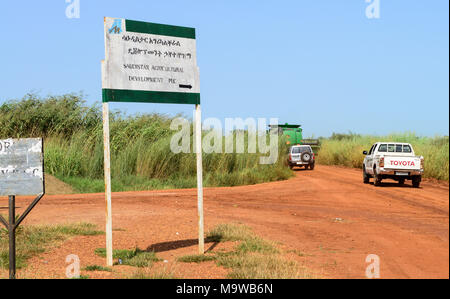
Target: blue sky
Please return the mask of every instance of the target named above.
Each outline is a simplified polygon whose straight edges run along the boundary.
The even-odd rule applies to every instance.
[[[192,0],[188,1],[114,0],[80,0],[80,19],[67,19],[65,11],[68,4],[63,0],[16,1],[8,0],[0,3],[1,40],[0,54],[2,63],[0,101],[19,98],[31,91],[44,95],[84,91],[88,103],[101,102],[101,84],[100,61],[104,58],[103,17],[108,16],[175,25],[195,27],[197,31],[198,62],[201,73],[201,92],[203,116],[220,118],[231,117],[278,117],[280,122],[301,123],[307,136],[329,136],[333,132],[354,132],[366,134],[381,134],[410,131],[422,135],[449,135],[449,2],[445,0],[380,0],[381,19],[369,19],[365,17],[366,0],[269,1],[259,0]],[[183,113],[190,117],[193,106],[159,104],[126,104],[112,103],[111,108],[133,113],[140,112]]]

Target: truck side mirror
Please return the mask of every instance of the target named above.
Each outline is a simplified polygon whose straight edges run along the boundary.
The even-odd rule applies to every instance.
[[[363,154],[366,155],[369,153],[367,151],[363,151]]]

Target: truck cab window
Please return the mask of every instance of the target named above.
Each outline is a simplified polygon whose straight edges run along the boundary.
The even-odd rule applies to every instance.
[[[396,150],[394,150],[398,153],[404,152],[403,151],[403,146],[401,145],[396,145]]]
[[[388,147],[388,152],[395,152],[395,145],[393,144],[389,144]]]
[[[387,144],[381,144],[379,147],[378,152],[387,152]]]
[[[408,145],[403,145],[403,152],[406,153],[411,153],[412,151],[411,147]]]

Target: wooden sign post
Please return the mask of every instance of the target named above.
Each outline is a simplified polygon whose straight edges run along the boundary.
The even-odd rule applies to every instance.
[[[202,164],[202,142],[201,113],[201,109],[200,105],[196,105],[195,114],[195,125],[196,135],[195,133],[196,138],[195,142],[196,146],[197,170],[197,189],[198,211],[198,224],[199,246],[199,253],[203,255],[205,251],[204,246],[204,229],[203,206],[203,187]]]
[[[199,253],[204,254],[203,202],[201,131],[200,88],[199,71],[196,59],[196,40],[194,28],[182,27],[135,21],[117,18],[104,18],[105,44],[105,59],[102,63],[102,82],[105,178],[106,220],[106,243],[107,265],[111,267],[113,262],[112,237],[111,189],[109,130],[109,102],[171,103],[176,104],[195,104],[195,114],[197,169],[198,201],[199,233]]]

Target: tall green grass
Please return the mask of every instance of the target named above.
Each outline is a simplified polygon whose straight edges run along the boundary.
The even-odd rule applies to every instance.
[[[103,133],[100,107],[95,105],[90,108],[83,103],[82,95],[69,94],[57,97],[40,98],[35,95],[28,95],[20,100],[7,102],[0,106],[0,138],[19,137],[44,137],[45,171],[61,179],[81,192],[104,192],[103,171]],[[170,129],[170,124],[174,118],[157,113],[128,116],[114,111],[110,118],[112,191],[122,191],[173,188],[187,188],[196,186],[196,158],[194,153],[186,154],[174,154],[170,149],[171,136],[177,132]],[[203,155],[204,182],[206,186],[232,186],[286,179],[292,176],[292,172],[285,165],[284,156],[287,150],[285,145],[280,142],[278,163],[271,165],[259,165],[260,154],[247,153],[247,137],[244,154],[224,154],[212,153]],[[193,144],[191,135],[191,148]]]
[[[449,136],[421,137],[413,133],[406,133],[404,134],[393,134],[386,136],[377,136],[350,134],[335,134],[330,138],[321,140],[321,148],[318,155],[318,163],[326,165],[338,165],[357,168],[361,168],[364,159],[363,150],[369,150],[374,143],[379,141],[396,142],[404,142],[413,144],[416,155],[422,155],[425,159],[425,168],[424,177],[442,180],[449,180]]]

